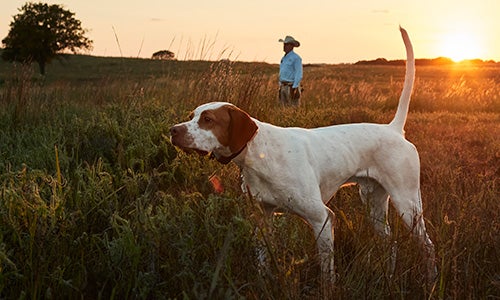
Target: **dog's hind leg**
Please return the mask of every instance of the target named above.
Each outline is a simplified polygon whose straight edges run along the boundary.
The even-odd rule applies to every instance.
[[[387,192],[379,183],[372,179],[368,178],[364,178],[359,180],[358,179],[359,188],[359,192],[361,199],[368,209],[371,221],[375,229],[381,236],[386,237],[390,236],[391,232],[389,224],[387,219],[388,205],[388,199],[389,195]]]
[[[437,269],[435,263],[435,249],[433,243],[427,233],[424,219],[421,199],[420,195],[420,191],[418,188],[413,191],[407,190],[401,191],[391,194],[392,200],[395,207],[405,224],[418,239],[420,245],[424,251],[426,256],[427,279],[430,283],[435,280],[437,276]]]
[[[370,219],[375,229],[386,241],[390,243],[391,230],[387,218],[389,198],[389,195],[385,189],[376,181],[370,178],[366,177],[357,179],[359,187],[359,192],[361,199],[366,206],[369,213]],[[391,246],[391,255],[389,265],[389,276],[392,277],[395,270],[397,251],[397,246],[395,242]]]

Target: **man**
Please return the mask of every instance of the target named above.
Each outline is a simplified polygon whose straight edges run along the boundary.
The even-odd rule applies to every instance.
[[[281,103],[287,105],[293,105],[298,106],[301,94],[300,82],[301,82],[303,74],[301,57],[293,51],[294,47],[299,47],[300,43],[291,36],[286,36],[285,39],[279,39],[279,42],[284,43],[283,50],[285,53],[284,57],[281,59],[279,75],[279,82],[280,86],[279,93],[279,98]]]

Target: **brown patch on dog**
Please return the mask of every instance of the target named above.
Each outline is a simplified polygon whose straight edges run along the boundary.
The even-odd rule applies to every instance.
[[[255,134],[257,126],[247,113],[236,107],[230,105],[226,105],[217,109],[207,110],[202,112],[198,121],[198,125],[201,129],[210,130],[218,140],[221,145],[228,147],[232,153],[236,153],[242,150]]]

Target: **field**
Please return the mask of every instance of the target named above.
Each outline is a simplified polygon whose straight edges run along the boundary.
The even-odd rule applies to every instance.
[[[234,164],[223,166],[207,158],[178,153],[169,141],[169,127],[185,118],[197,104],[215,100],[235,103],[260,120],[283,126],[313,127],[354,122],[389,122],[395,112],[404,77],[404,67],[383,66],[323,65],[305,67],[303,103],[299,108],[277,106],[277,66],[261,63],[166,61],[76,56],[67,61],[48,65],[46,78],[39,77],[33,69],[0,62],[0,298],[11,299],[233,299],[317,299],[323,296],[313,233],[297,216],[283,214],[268,221],[274,230],[262,232],[271,257],[267,269],[258,269],[255,233],[262,228],[262,216],[256,204],[240,193],[238,170]],[[329,204],[337,216],[335,226],[335,261],[338,278],[328,291],[338,299],[500,299],[500,197],[499,193],[500,153],[500,66],[456,66],[417,67],[417,77],[405,134],[419,149],[422,166],[421,181],[425,217],[429,234],[436,246],[439,277],[433,286],[426,285],[422,259],[416,243],[392,209],[389,219],[398,248],[398,259],[394,276],[387,273],[390,244],[375,234],[354,186],[341,190]],[[207,178],[214,174],[221,178],[225,191],[217,195]]]

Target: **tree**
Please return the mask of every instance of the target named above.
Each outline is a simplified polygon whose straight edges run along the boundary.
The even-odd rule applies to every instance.
[[[168,50],[161,50],[152,54],[152,59],[157,60],[174,60],[175,58],[175,54],[172,52]]]
[[[70,51],[77,54],[78,49],[84,49],[91,50],[93,41],[85,37],[86,30],[82,29],[81,22],[74,17],[74,13],[65,9],[58,5],[50,5],[43,3],[26,3],[20,10],[19,14],[13,17],[8,35],[2,41],[5,49],[2,54],[2,58],[7,61],[15,61],[25,63],[37,62],[39,66],[41,75],[45,75],[45,66],[54,58],[59,56],[65,51]]]

